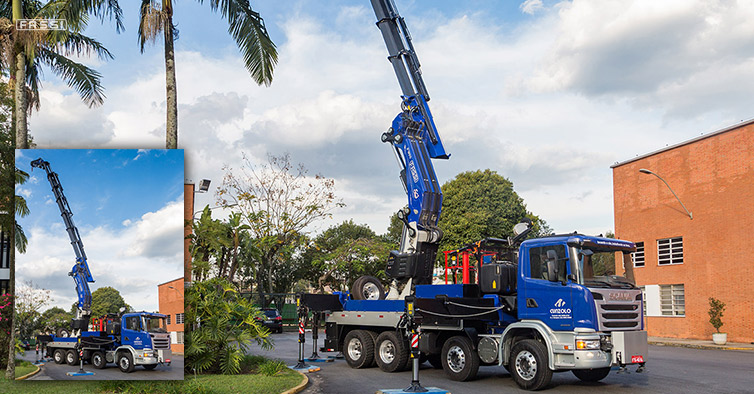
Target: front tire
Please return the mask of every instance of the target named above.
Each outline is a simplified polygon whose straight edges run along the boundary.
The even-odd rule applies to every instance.
[[[358,369],[372,366],[374,361],[374,339],[366,330],[352,330],[345,337],[343,348],[343,353],[349,366]]]
[[[131,373],[134,369],[134,364],[132,355],[128,352],[121,352],[117,358],[117,363],[120,370],[125,373]]]
[[[550,383],[553,371],[549,367],[547,350],[544,344],[534,339],[524,339],[514,345],[511,354],[510,363],[508,367],[514,381],[522,388],[526,390],[537,390],[541,389]]]
[[[402,371],[406,366],[409,357],[409,350],[406,341],[393,331],[385,331],[378,336],[376,340],[375,359],[380,369],[386,372]]]
[[[588,382],[596,382],[601,380],[608,376],[611,370],[610,366],[605,368],[585,369],[576,370],[572,370],[573,374],[578,378],[583,381]]]
[[[464,336],[453,336],[443,346],[441,359],[445,373],[450,379],[458,381],[465,381],[474,379],[478,371],[480,365],[480,361],[478,354],[469,338]]]
[[[106,361],[105,354],[101,351],[96,351],[92,354],[91,359],[90,363],[97,369],[101,369],[105,368],[107,362]]]

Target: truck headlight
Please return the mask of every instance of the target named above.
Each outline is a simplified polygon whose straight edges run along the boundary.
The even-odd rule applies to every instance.
[[[585,340],[580,339],[576,340],[576,349],[579,350],[596,350],[600,349],[600,341],[599,339],[595,339]]]

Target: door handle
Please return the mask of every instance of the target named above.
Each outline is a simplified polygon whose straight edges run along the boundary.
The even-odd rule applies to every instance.
[[[527,298],[526,301],[526,307],[529,308],[537,308],[538,306],[538,305],[535,299],[531,298]]]

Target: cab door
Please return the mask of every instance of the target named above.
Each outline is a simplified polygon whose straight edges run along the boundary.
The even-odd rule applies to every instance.
[[[122,345],[129,345],[136,349],[151,348],[151,339],[146,331],[142,326],[141,321],[141,317],[138,315],[128,315],[123,317],[123,322],[121,330],[121,341]]]
[[[573,299],[574,288],[566,281],[570,264],[568,264],[568,248],[561,244],[534,246],[523,251],[524,256],[520,263],[522,264],[523,286],[518,289],[519,297],[518,306],[520,319],[532,319],[542,321],[555,331],[572,330],[574,326]],[[548,259],[558,268],[551,279],[548,274]]]

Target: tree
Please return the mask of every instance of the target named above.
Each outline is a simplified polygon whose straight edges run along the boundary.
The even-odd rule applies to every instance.
[[[444,234],[439,250],[453,250],[487,237],[504,238],[513,235],[512,227],[526,218],[531,219],[534,226],[531,236],[543,235],[550,231],[545,222],[527,210],[522,198],[514,191],[512,182],[492,170],[487,169],[460,173],[454,179],[447,182],[442,186],[444,197],[442,205],[442,213],[439,225]]]
[[[393,213],[390,218],[390,222],[386,233],[382,236],[385,241],[393,245],[395,249],[398,249],[402,236],[403,224],[398,217],[397,213]]]
[[[125,307],[128,312],[132,310],[131,306],[127,304],[119,292],[119,291],[109,286],[96,289],[92,294],[92,299],[91,308],[93,317],[99,317],[111,313],[118,313],[122,307]]]
[[[254,317],[261,317],[259,309],[255,308],[248,299],[242,297],[232,284],[223,278],[213,278],[200,282],[195,282],[185,291],[186,303],[186,360],[185,369],[186,373],[200,372],[220,372],[224,374],[237,374],[240,370],[240,364],[249,344],[254,341],[265,349],[269,349],[273,346],[268,338],[269,332],[256,321]]]
[[[51,301],[50,290],[43,289],[36,286],[30,281],[27,281],[16,289],[16,304],[15,308],[16,312],[15,327],[18,333],[19,338],[23,340],[28,340],[33,337],[34,333],[37,331],[42,308]]]
[[[304,275],[322,292],[326,284],[337,290],[347,290],[355,279],[363,275],[369,275],[385,279],[384,266],[390,247],[390,243],[379,237],[366,225],[357,225],[351,219],[336,226],[331,227],[316,237],[307,249],[303,256],[305,270]]]
[[[227,20],[229,33],[235,40],[243,55],[245,66],[256,83],[269,86],[272,81],[273,68],[277,62],[276,48],[266,30],[262,17],[251,8],[249,0],[209,0],[210,9],[214,12],[220,11],[221,15]],[[142,54],[147,41],[154,43],[161,33],[163,37],[166,78],[167,117],[166,122],[166,148],[177,149],[177,87],[175,73],[174,43],[178,32],[173,22],[173,0],[142,0],[140,10],[140,23],[138,33],[138,40]]]
[[[224,180],[217,194],[218,203],[223,206],[235,204],[243,219],[249,227],[248,231],[258,252],[258,260],[254,276],[257,278],[257,287],[260,293],[287,290],[284,286],[290,286],[295,282],[290,274],[290,261],[305,240],[306,229],[312,224],[331,216],[331,210],[345,205],[334,195],[335,181],[319,175],[310,177],[302,164],[294,167],[288,154],[278,157],[270,155],[266,164],[255,165],[243,154],[243,167],[234,170],[226,165]]]
[[[103,19],[107,17],[115,17],[118,31],[122,28],[121,18],[122,13],[116,0],[50,0],[45,4],[37,0],[12,0],[0,6],[0,33],[2,66],[10,71],[10,80],[14,93],[14,123],[16,147],[20,149],[28,148],[29,141],[27,115],[34,109],[39,109],[39,90],[42,65],[48,66],[54,74],[62,79],[81,96],[82,100],[91,107],[101,105],[104,99],[103,89],[100,82],[101,75],[96,71],[71,59],[72,56],[88,56],[93,53],[102,60],[113,59],[112,54],[97,41],[82,34],[91,14]],[[18,29],[16,25],[20,19],[61,19],[66,21],[65,30],[43,29],[30,30]]]
[[[199,219],[193,225],[193,233],[188,237],[194,241],[190,249],[196,263],[192,266],[197,281],[208,277],[210,271],[221,277],[227,278],[230,282],[234,284],[235,275],[239,267],[239,256],[245,232],[250,226],[241,223],[242,219],[241,214],[237,212],[231,214],[228,221],[215,220],[211,218],[211,209],[206,205]],[[213,261],[215,266],[210,266]]]
[[[55,333],[59,329],[68,329],[73,318],[74,314],[69,313],[59,307],[53,307],[43,312],[42,313],[39,319],[39,330],[43,333]]]

